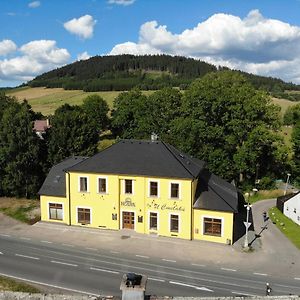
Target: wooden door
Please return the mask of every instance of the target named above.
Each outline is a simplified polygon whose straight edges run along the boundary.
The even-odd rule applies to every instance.
[[[134,229],[134,212],[123,212],[123,216],[122,214],[123,220],[123,228],[126,229]]]

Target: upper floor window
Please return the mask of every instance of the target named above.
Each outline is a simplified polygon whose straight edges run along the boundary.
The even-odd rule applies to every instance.
[[[156,181],[150,181],[149,184],[149,196],[152,197],[158,197],[158,182]]]
[[[80,177],[79,180],[79,191],[82,192],[87,192],[88,190],[88,178],[86,177]]]
[[[133,194],[133,180],[125,179],[125,194]]]
[[[170,194],[171,198],[177,198],[177,199],[179,198],[180,188],[179,183],[171,183],[170,188]]]
[[[106,178],[98,178],[98,193],[107,193],[107,182]]]

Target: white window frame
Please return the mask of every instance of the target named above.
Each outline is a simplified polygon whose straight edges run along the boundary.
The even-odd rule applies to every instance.
[[[136,229],[136,224],[137,220],[136,215],[136,211],[132,210],[125,209],[121,209],[120,211],[121,215],[119,219],[120,219],[120,228],[121,230],[124,229],[123,226],[123,212],[129,212],[134,213],[134,230],[133,228],[134,232]]]
[[[89,176],[85,175],[79,175],[78,178],[78,192],[81,193],[89,193],[90,189],[89,182]],[[80,179],[82,178],[86,178],[87,180],[87,191],[81,191],[80,188]]]
[[[151,198],[160,198],[160,181],[156,179],[148,179],[148,197]],[[151,189],[151,182],[156,182],[157,184],[157,196],[150,195]]]
[[[108,194],[108,177],[104,176],[98,176],[97,179],[97,185],[96,183],[97,189],[97,193],[100,194]],[[100,192],[99,187],[100,189],[99,183],[99,179],[105,179],[106,181],[106,191],[104,192]]]
[[[181,191],[181,182],[177,181],[170,181],[169,184],[169,199],[174,200],[179,200],[183,199],[180,197],[182,196]],[[174,184],[178,184],[179,191],[178,195],[179,193],[179,197],[177,198],[171,197],[171,185]]]
[[[180,214],[178,213],[169,213],[169,217],[168,222],[169,232],[172,234],[179,234],[181,231],[180,220],[181,222]],[[178,231],[179,232],[171,231],[171,215],[177,215],[178,217]]]
[[[159,212],[157,211],[148,211],[148,230],[150,231],[154,231],[158,232],[159,230],[159,223],[160,225],[159,220]],[[150,214],[152,213],[156,213],[157,215],[157,229],[151,229],[150,226]]]
[[[92,209],[91,207],[81,206],[76,206],[76,223],[81,225],[83,223],[78,222],[78,208],[87,209],[91,210],[90,211],[90,223],[88,224],[84,224],[87,225],[91,225],[92,223]]]
[[[135,192],[134,187],[134,180],[132,179],[127,178],[122,180],[123,182],[123,194],[126,195],[134,195],[134,190]],[[126,193],[126,185],[125,180],[131,180],[132,184],[132,193]]]
[[[61,222],[64,221],[64,203],[61,202],[49,201],[48,200],[47,204],[48,220],[57,221]],[[61,204],[62,206],[62,216],[63,216],[62,220],[52,219],[50,219],[50,206],[49,208],[50,203],[53,204]]]
[[[224,236],[224,217],[213,216],[207,215],[203,215],[202,218],[202,225],[201,223],[202,229],[202,235],[205,236],[209,236],[217,238],[220,238]],[[205,234],[204,219],[205,218],[220,219],[221,221],[221,236],[217,236],[213,235]]]

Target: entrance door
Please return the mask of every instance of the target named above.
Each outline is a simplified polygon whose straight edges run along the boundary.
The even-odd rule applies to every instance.
[[[124,211],[122,215],[123,219],[123,229],[134,229],[134,212],[126,212]]]

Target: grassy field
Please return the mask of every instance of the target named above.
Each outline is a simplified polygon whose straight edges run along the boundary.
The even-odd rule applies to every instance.
[[[40,218],[39,201],[37,200],[22,199],[14,198],[13,198],[4,197],[0,198],[0,211],[9,216],[22,222],[29,223],[27,224],[32,224],[36,222],[41,219]]]
[[[253,204],[254,203],[261,200],[268,199],[276,198],[283,195],[284,191],[281,189],[277,189],[275,190],[262,190],[257,192],[249,197],[249,203]],[[245,199],[246,201],[248,200],[246,199]]]
[[[16,292],[35,293],[40,293],[40,290],[32,286],[25,283],[21,283],[9,278],[0,276],[0,291],[9,291]]]
[[[300,102],[285,100],[287,99],[272,98],[273,103],[279,105],[281,109],[281,115],[283,116],[286,111],[289,108],[287,107],[293,106],[299,103]]]
[[[280,212],[276,207],[272,207],[269,211],[269,215],[272,222],[276,224],[276,225],[296,247],[300,249],[300,226],[295,223]]]
[[[108,104],[110,108],[112,108],[114,99],[122,92],[115,91],[103,92],[85,92],[81,90],[64,90],[61,88],[57,88],[49,89],[41,87],[33,88],[26,88],[14,89],[7,92],[8,95],[14,96],[21,101],[26,99],[32,107],[35,112],[40,112],[44,115],[48,115],[53,114],[56,109],[62,105],[66,103],[73,105],[80,105],[86,97],[90,95],[97,94],[101,96]],[[154,93],[151,91],[146,91],[143,93],[147,94]]]

